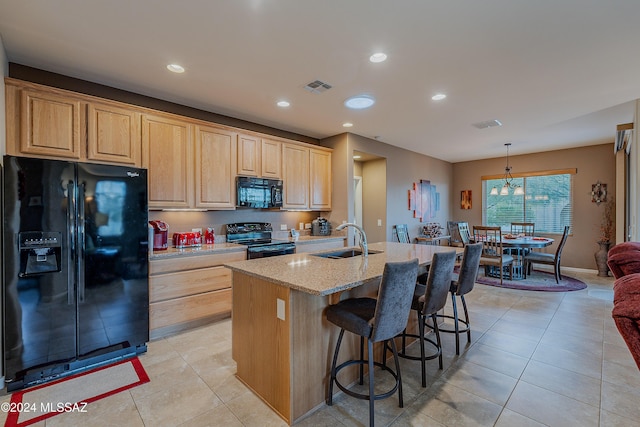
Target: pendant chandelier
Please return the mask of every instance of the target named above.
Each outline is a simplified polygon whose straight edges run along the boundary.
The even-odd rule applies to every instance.
[[[500,190],[495,186],[490,190],[490,195],[508,195],[510,189],[514,189],[513,195],[524,195],[524,189],[519,185],[513,183],[513,178],[511,174],[511,169],[512,169],[509,165],[509,148],[512,143],[507,143],[503,144],[507,147],[507,151],[505,173],[503,178],[504,182],[503,186]]]

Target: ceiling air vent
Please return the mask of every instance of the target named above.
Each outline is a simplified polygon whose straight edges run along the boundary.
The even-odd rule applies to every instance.
[[[483,129],[492,127],[501,126],[502,126],[502,124],[499,120],[493,119],[495,120],[491,120],[475,123],[474,122],[473,126],[479,129]]]
[[[315,80],[315,81],[308,83],[305,87],[304,85],[304,89],[313,93],[319,94],[324,92],[327,90],[332,88],[332,86],[327,83],[323,82],[319,80]]]

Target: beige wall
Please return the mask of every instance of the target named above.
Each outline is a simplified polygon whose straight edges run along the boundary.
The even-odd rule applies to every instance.
[[[412,188],[413,183],[423,180],[430,180],[440,194],[440,210],[434,218],[422,222],[435,221],[445,225],[451,214],[451,202],[450,198],[453,169],[450,163],[354,134],[346,133],[320,141],[323,145],[333,148],[333,211],[327,214],[334,227],[344,221],[353,219],[353,188],[352,181],[354,174],[353,152],[357,151],[372,154],[385,160],[386,165],[385,172],[386,176],[384,188],[373,188],[373,197],[376,202],[386,204],[385,217],[376,216],[374,225],[366,225],[365,230],[369,236],[382,240],[392,240],[392,225],[397,224],[407,224],[412,237],[417,235],[421,224],[418,218],[413,218],[413,212],[408,209],[408,190]],[[375,181],[368,184],[363,177],[363,188],[375,186]],[[381,230],[377,225],[377,218],[382,220]],[[363,174],[368,162],[363,162]],[[363,218],[368,215],[365,208]]]
[[[387,205],[385,195],[387,192],[387,163],[386,159],[377,159],[364,162],[361,162],[362,167],[363,207],[362,205],[363,226],[367,234],[368,241],[371,243],[375,242],[386,241],[385,225],[387,222]],[[378,223],[382,224],[379,227]]]
[[[519,173],[570,168],[577,168],[577,173],[574,178],[574,227],[562,254],[562,265],[577,268],[596,269],[594,254],[599,247],[595,242],[599,240],[600,226],[604,204],[597,205],[591,202],[591,185],[598,181],[607,184],[609,196],[615,195],[615,158],[612,144],[600,145],[517,156],[510,156],[510,164],[513,173]],[[481,176],[502,174],[507,161],[503,158],[455,163],[453,167],[453,198],[456,202],[452,211],[452,219],[459,221],[467,221],[470,225],[482,223],[482,197]],[[460,190],[472,190],[472,209],[468,210],[459,209]],[[555,245],[547,249],[550,253],[555,251]]]

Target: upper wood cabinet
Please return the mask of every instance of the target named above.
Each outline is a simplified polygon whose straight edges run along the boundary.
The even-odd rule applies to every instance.
[[[281,151],[282,143],[279,141],[263,138],[253,135],[239,134],[238,139],[237,162],[237,175],[252,176],[280,179],[282,175],[281,164]]]
[[[141,131],[140,126],[141,114],[134,110],[113,103],[92,102],[87,105],[88,129],[87,159],[93,161],[101,161],[135,165],[141,165]]]
[[[332,186],[331,161],[331,152],[322,150],[310,149],[309,159],[310,187],[310,209],[317,210],[331,210]]]
[[[80,98],[42,91],[28,87],[23,88],[7,84],[6,88],[7,102],[7,154],[16,155],[24,154],[45,157],[53,157],[71,160],[81,160],[86,136],[85,130],[86,126],[84,109],[85,105]]]
[[[260,138],[252,135],[240,134],[238,135],[237,152],[237,172],[239,175],[252,176],[260,176]]]
[[[282,143],[279,141],[263,138],[262,137],[261,146],[261,176],[267,178],[273,178],[278,179],[282,177]]]
[[[236,145],[237,133],[230,131],[208,126],[197,125],[196,129],[195,152],[195,197],[195,207],[200,208],[222,209],[235,208],[236,196],[235,192],[236,158]]]
[[[11,155],[26,155],[36,157],[140,166],[141,156],[140,113],[135,107],[129,105],[77,93],[8,78],[5,80],[7,131],[7,153]]]
[[[158,115],[143,114],[142,121],[143,166],[148,168],[148,203],[150,208],[189,208],[194,206],[193,177],[194,164],[193,159],[193,126],[188,122]]]
[[[283,208],[288,209],[309,209],[309,148],[303,146],[286,143],[282,145],[282,164],[284,192],[283,199]]]

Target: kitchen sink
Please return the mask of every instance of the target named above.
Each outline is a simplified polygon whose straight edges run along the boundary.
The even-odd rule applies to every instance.
[[[346,250],[343,250],[331,252],[311,254],[312,255],[325,258],[334,259],[340,259],[354,257],[362,255],[362,251],[359,249],[350,249]],[[368,250],[368,254],[382,253],[384,251],[374,250]]]

